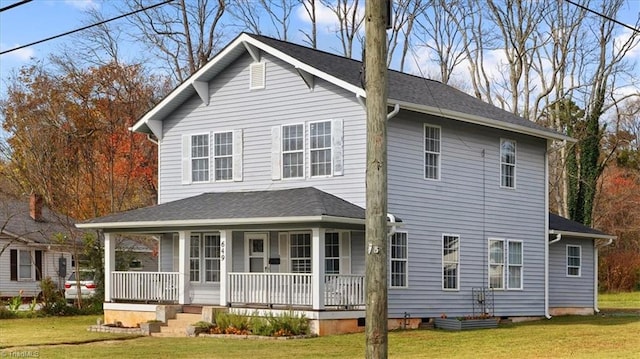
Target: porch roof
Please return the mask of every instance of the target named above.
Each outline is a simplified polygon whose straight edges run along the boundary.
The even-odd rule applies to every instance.
[[[137,229],[171,227],[217,226],[276,224],[315,223],[322,222],[364,225],[365,211],[364,209],[340,198],[312,187],[290,189],[263,191],[229,192],[211,192],[183,199],[96,218],[76,225],[80,228],[93,229]]]
[[[559,234],[573,237],[577,237],[593,239],[614,239],[618,237],[609,235],[596,229],[584,225],[580,223],[563,217],[553,213],[549,213],[549,234]]]

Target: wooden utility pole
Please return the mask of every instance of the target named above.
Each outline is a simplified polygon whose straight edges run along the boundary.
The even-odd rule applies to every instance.
[[[388,358],[387,290],[387,148],[387,132],[386,128],[387,110],[387,42],[386,35],[387,11],[390,1],[384,0],[367,0],[365,10],[365,74],[367,125],[366,186],[366,279],[366,320],[365,324],[366,338],[366,358]]]

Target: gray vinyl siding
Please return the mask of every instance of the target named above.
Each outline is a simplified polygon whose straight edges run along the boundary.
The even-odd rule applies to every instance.
[[[364,232],[360,231],[351,231],[351,274],[365,274],[365,241]]]
[[[562,308],[573,307],[593,307],[594,303],[594,244],[592,239],[579,239],[563,237],[560,241],[550,245],[549,252],[549,303],[550,307],[558,307]],[[581,247],[581,275],[578,277],[573,277],[567,276],[567,245],[575,245]]]
[[[177,268],[174,268],[174,255],[178,254],[174,254],[173,245],[173,233],[168,233],[163,235],[160,239],[160,249],[159,253],[160,257],[160,264],[159,262],[160,271],[165,272],[172,272],[177,271]]]
[[[544,279],[545,203],[545,141],[470,124],[404,111],[390,121],[388,130],[389,212],[403,219],[402,231],[408,232],[408,288],[389,289],[389,317],[400,317],[406,312],[413,317],[432,317],[444,314],[455,316],[473,314],[472,287],[488,287],[487,271],[488,237],[523,241],[523,290],[495,290],[495,315],[503,316],[544,315]],[[458,291],[442,291],[442,237],[443,233],[459,235],[461,240],[460,255],[460,287]],[[441,126],[441,180],[424,180],[424,123]],[[502,137],[517,141],[516,189],[500,188],[499,144]]]
[[[40,281],[30,280],[10,281],[10,249],[33,251],[36,250],[42,250],[42,265],[43,269],[42,278],[50,277],[60,290],[64,289],[64,282],[65,278],[60,276],[58,265],[58,259],[62,256],[67,258],[67,275],[69,275],[71,270],[71,254],[30,246],[18,241],[13,240],[12,238],[0,237],[0,248],[2,248],[11,241],[11,243],[0,257],[0,287],[0,297],[12,297],[18,295],[19,291],[23,289],[23,297],[30,297],[35,296],[41,291],[40,286]]]
[[[316,78],[313,91],[309,90],[304,82],[291,66],[265,53],[261,59],[266,62],[266,88],[262,90],[249,90],[249,67],[252,58],[247,55],[240,58],[213,79],[209,84],[210,104],[206,107],[196,94],[163,121],[163,137],[159,146],[159,202],[163,203],[196,195],[205,192],[239,190],[261,190],[313,186],[359,205],[364,205],[365,146],[366,136],[365,112],[357,102],[354,95],[332,84]],[[344,176],[309,178],[309,153],[305,153],[306,179],[271,180],[271,127],[285,124],[306,123],[324,120],[343,120]],[[232,130],[243,130],[243,180],[239,182],[222,182],[182,184],[181,143],[183,135]],[[304,128],[308,139],[308,125]]]

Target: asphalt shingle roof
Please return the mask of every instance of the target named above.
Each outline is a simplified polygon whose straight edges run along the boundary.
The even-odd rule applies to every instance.
[[[517,125],[551,134],[557,135],[557,132],[515,115],[467,94],[441,82],[392,70],[388,70],[388,98],[409,103],[454,111]],[[300,61],[321,71],[347,82],[354,86],[361,87],[360,73],[363,62],[322,51],[260,35],[246,34]]]
[[[557,231],[578,233],[591,234],[599,236],[610,236],[605,233],[577,222],[549,212],[549,229]]]
[[[7,236],[21,238],[28,241],[40,244],[50,244],[54,243],[54,235],[61,233],[68,233],[70,229],[73,230],[72,224],[75,222],[65,217],[55,213],[44,206],[42,210],[42,221],[36,221],[30,217],[30,213],[29,198],[24,197],[18,198],[0,192],[0,229]],[[69,222],[69,228],[68,228],[60,223]]]
[[[364,219],[366,214],[364,209],[340,198],[312,187],[290,189],[263,191],[231,192],[212,192],[144,208],[136,209],[93,219],[85,223],[99,224],[103,223],[164,221],[209,220],[251,218],[296,217],[319,216],[330,216],[347,218]]]

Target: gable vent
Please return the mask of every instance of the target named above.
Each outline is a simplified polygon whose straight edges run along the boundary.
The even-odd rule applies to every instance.
[[[252,63],[250,66],[250,90],[259,89],[265,89],[266,67],[266,63],[262,62]]]

